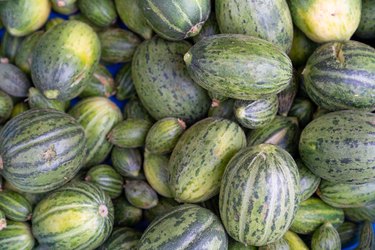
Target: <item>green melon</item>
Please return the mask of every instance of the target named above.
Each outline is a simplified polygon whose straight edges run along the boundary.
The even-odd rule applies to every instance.
[[[118,173],[125,177],[134,178],[138,177],[142,168],[142,159],[140,151],[138,149],[134,149],[122,148],[115,146],[112,151],[111,156],[111,158],[113,166]]]
[[[31,232],[31,229],[29,224],[22,222],[15,222],[8,219],[6,228],[0,231],[0,248],[6,250],[32,250],[35,244],[35,240]]]
[[[114,3],[112,0],[78,0],[77,3],[79,9],[91,22],[100,27],[106,27],[112,24],[116,21],[117,15]]]
[[[336,229],[330,223],[326,223],[320,227],[314,232],[311,245],[312,245],[312,250],[341,250],[341,243],[339,235]]]
[[[143,234],[139,232],[134,230],[134,229],[124,227],[122,228],[118,228],[113,231],[111,235],[108,239],[99,249],[100,250],[135,250],[137,249],[137,245],[142,235]]]
[[[0,191],[0,210],[2,210],[7,218],[14,221],[20,221],[20,222],[29,220],[31,219],[32,207],[28,200],[20,194],[11,190],[6,190]]]
[[[123,226],[132,227],[138,224],[142,219],[142,209],[135,207],[128,202],[125,197],[121,196],[120,197],[114,200],[113,199],[114,211],[114,221],[117,226]]]

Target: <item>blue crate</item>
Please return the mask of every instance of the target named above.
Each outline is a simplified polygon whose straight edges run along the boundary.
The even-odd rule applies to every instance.
[[[106,66],[113,76],[117,75],[116,74],[121,68],[124,64],[120,63],[119,64],[115,64],[109,65]],[[123,101],[117,100],[114,96],[110,98],[121,110],[122,110],[125,105],[127,101]],[[357,239],[352,243],[342,249],[344,250],[354,250],[358,245],[358,239]],[[64,19],[68,19],[68,17],[54,12],[51,12],[49,19],[57,17],[59,17]],[[147,225],[148,224],[144,221],[139,225],[136,227],[141,230],[146,229]],[[76,98],[71,101],[71,106],[74,106],[79,100],[79,98]],[[119,23],[118,23],[121,28],[127,29],[127,28],[119,19]],[[0,39],[1,39],[5,31],[4,29],[0,29]],[[373,227],[375,231],[375,224],[373,224]]]

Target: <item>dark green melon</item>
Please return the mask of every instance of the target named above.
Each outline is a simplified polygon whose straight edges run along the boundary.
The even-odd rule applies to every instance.
[[[319,106],[332,111],[350,109],[371,111],[375,109],[375,49],[365,44],[354,41],[345,41],[341,42],[334,42],[325,44],[319,47],[310,57],[302,74],[304,79],[304,85],[307,93],[312,100]]]
[[[233,156],[246,145],[245,134],[239,125],[234,122],[220,118],[212,117],[199,121],[183,133],[173,151],[169,162],[170,186],[175,199],[179,202],[193,203],[202,202],[218,194],[223,174],[227,164]]]
[[[235,115],[234,112],[234,108],[235,100],[233,99],[229,99],[221,100],[213,99],[212,102],[211,106],[208,112],[208,117],[215,117],[224,118],[229,120],[236,121]]]
[[[158,203],[155,207],[145,210],[144,211],[144,218],[149,222],[151,222],[158,217],[163,215],[171,211],[175,207],[179,205],[174,199],[166,198],[161,196],[159,199]]]
[[[100,246],[110,235],[113,227],[114,219],[113,214],[114,214],[112,202],[107,194],[94,184],[80,181],[75,181],[55,191],[42,200],[34,209],[32,221],[32,228],[33,234],[40,244],[44,245],[50,249],[94,249]]]
[[[276,116],[272,122],[263,127],[258,129],[252,130],[248,133],[247,140],[248,146],[252,146],[267,143],[279,146],[287,151],[292,155],[296,155],[298,148],[298,143],[300,131],[297,118],[291,117]]]
[[[114,221],[115,225],[120,226],[124,226],[131,227],[137,225],[142,219],[142,209],[136,207],[132,205],[127,201],[125,197],[121,196],[120,197],[114,200],[113,199],[114,211]]]
[[[375,221],[375,202],[374,202],[370,204],[362,207],[350,208],[346,208],[344,209],[345,215],[349,220],[356,222],[371,221]]]
[[[111,235],[107,240],[99,249],[100,250],[135,250],[137,249],[137,245],[142,235],[143,234],[139,232],[134,230],[134,229],[124,227],[122,228],[118,228],[114,229]]]
[[[115,6],[113,1],[111,0],[78,0],[77,3],[79,9],[91,22],[100,27],[106,27],[112,24],[116,21],[117,15]]]
[[[36,109],[53,109],[61,111],[65,111],[69,105],[70,103],[65,101],[53,100],[49,99],[42,94],[39,90],[33,87],[30,87],[28,91],[28,102],[31,108]]]
[[[3,24],[9,33],[10,33],[14,36],[25,36],[37,30],[43,26],[47,20],[49,16],[51,9],[51,5],[49,0],[19,0],[15,1],[7,1],[2,4],[0,10],[0,17],[2,20]]]
[[[136,207],[143,209],[148,209],[156,206],[158,202],[158,196],[156,192],[152,189],[147,182],[140,180],[126,180],[124,185],[125,193],[126,197],[130,204],[131,204]]]
[[[360,229],[358,225],[352,222],[346,221],[336,229],[339,234],[340,240],[342,244],[343,247],[353,242],[357,237],[359,233],[359,229]]]
[[[293,27],[292,18],[286,0],[264,0],[260,1],[244,0],[215,0],[215,9],[221,33],[234,34],[242,34],[257,37],[268,41],[278,46],[288,53],[292,45],[293,35]]]
[[[137,47],[141,42],[140,38],[130,31],[118,28],[109,28],[98,34],[101,44],[101,51],[102,49],[101,59],[106,62],[111,63],[130,62]]]
[[[31,86],[31,84],[28,78],[20,69],[15,66],[11,64],[5,63],[0,63],[0,89],[9,95],[15,97],[26,97],[28,94],[28,90]]]
[[[135,96],[136,94],[135,88],[133,82],[131,74],[131,63],[130,63],[123,66],[116,75],[115,79],[116,93],[116,99],[121,100],[129,99],[130,98]]]
[[[185,1],[181,0],[169,2],[154,0],[143,0],[139,2],[141,9],[142,7],[143,14],[148,23],[157,34],[162,37],[169,40],[182,40],[197,35],[200,31],[204,23],[208,19],[211,9],[211,0],[205,0]]]
[[[9,61],[13,63],[15,60],[16,54],[24,38],[25,37],[18,37],[12,36],[9,32],[5,32],[2,38],[1,50],[0,53],[1,57],[2,57],[0,62],[3,63],[8,63]]]
[[[349,40],[359,25],[361,14],[361,0],[352,0],[341,2],[318,0],[311,0],[307,1],[301,0],[290,0],[288,1],[294,24],[308,36],[312,40],[318,43],[324,43],[332,41],[338,41]]]
[[[69,20],[74,20],[82,22],[90,26],[95,32],[99,32],[103,31],[103,28],[98,26],[94,24],[85,16],[81,13],[77,13],[79,14],[69,16]]]
[[[150,39],[153,34],[152,28],[148,24],[143,14],[143,12],[140,6],[140,0],[115,0],[116,9],[120,18],[129,29],[136,33],[140,35],[145,39]]]
[[[288,54],[294,66],[297,67],[304,66],[311,55],[318,46],[318,44],[317,44],[312,41],[301,31],[296,27],[294,27],[293,37],[293,41],[291,49],[289,53]]]
[[[145,149],[152,153],[157,154],[164,154],[171,153],[176,145],[178,140],[185,130],[187,126],[183,120],[171,117],[168,117],[163,119],[156,122],[150,129],[147,134],[145,142]]]
[[[255,129],[263,127],[267,125],[272,122],[276,115],[278,110],[278,103],[279,105],[278,99],[276,95],[271,95],[271,96],[253,101],[237,100],[234,105],[234,111],[237,121],[243,126],[250,129]]]
[[[313,114],[315,110],[315,106],[309,99],[305,99],[297,98],[294,101],[292,106],[288,114],[288,116],[297,118],[299,122],[299,126],[302,130],[313,118]]]
[[[35,240],[31,232],[31,229],[29,224],[22,222],[15,222],[8,219],[6,228],[0,231],[0,248],[6,250],[21,250],[19,249],[28,250],[32,250],[35,244]]]
[[[154,120],[145,108],[141,102],[138,98],[134,96],[128,101],[124,108],[124,113],[123,111],[124,117],[124,119],[133,118],[141,119],[151,121],[149,122],[154,122]]]
[[[167,117],[176,117],[182,119],[189,124],[201,119],[206,116],[210,104],[210,100],[205,90],[195,84],[188,74],[186,67],[183,61],[183,55],[190,49],[190,44],[186,42],[169,42],[157,37],[155,37],[150,40],[144,41],[138,48],[133,58],[132,67],[132,75],[135,87],[139,98],[148,112],[157,120]]]
[[[13,101],[11,97],[7,94],[4,92],[0,90],[0,123],[3,123],[9,119],[7,118],[10,118],[13,108]]]
[[[112,148],[112,144],[107,141],[106,137],[113,127],[122,120],[122,116],[121,112],[115,103],[104,97],[91,97],[81,101],[68,112],[72,116],[83,126],[87,140],[87,152],[85,166],[86,167],[92,166],[101,163],[109,154]]]
[[[312,121],[302,132],[299,145],[299,150],[301,158],[306,165],[314,174],[334,183],[363,183],[375,181],[374,161],[375,147],[374,148],[375,139],[373,135],[375,132],[375,114],[361,111],[337,111],[322,116]]]
[[[276,94],[280,92],[286,88],[292,78],[293,71],[291,62],[289,58],[284,52],[274,45],[264,40],[250,36],[234,34],[224,34],[211,36],[197,43],[185,54],[184,59],[190,75],[197,84],[210,91],[235,99],[254,100],[261,98],[267,95]]]
[[[38,31],[31,34],[24,39],[20,45],[19,49],[17,51],[15,58],[15,65],[16,65],[24,72],[28,74],[30,74],[30,70],[32,61],[32,53],[36,45],[44,33],[44,31]]]
[[[169,212],[159,217],[152,222],[143,234],[138,246],[138,250],[165,249],[175,249],[177,245],[181,249],[208,249],[223,250],[228,248],[228,239],[224,228],[217,216],[208,210],[199,206],[190,204],[178,206]]]
[[[98,64],[100,57],[100,42],[95,32],[87,25],[78,21],[66,21],[50,30],[43,35],[33,51],[31,71],[33,82],[38,89],[49,99],[68,100],[78,96],[87,85],[87,81],[92,75]]]
[[[83,165],[85,160],[86,145],[86,141],[83,128],[73,117],[59,111],[48,109],[34,109],[24,112],[7,123],[1,131],[0,152],[1,159],[0,172],[4,178],[17,188],[22,191],[33,193],[41,193],[58,188],[72,179]]]
[[[111,158],[113,166],[118,173],[125,177],[134,178],[139,176],[142,168],[142,159],[140,151],[138,149],[134,149],[122,148],[116,146],[112,149]]]
[[[325,223],[314,232],[311,245],[313,250],[341,250],[341,243],[339,235],[336,229],[329,223]]]
[[[78,0],[51,0],[53,10],[58,13],[66,15],[68,15],[72,14],[78,10],[77,1]]]
[[[326,203],[334,207],[344,208],[355,207],[359,207],[368,205],[375,201],[375,182],[371,182],[362,184],[336,183],[332,183],[323,179],[318,189],[317,193],[322,200]]]
[[[273,243],[282,238],[289,228],[294,218],[298,208],[299,198],[299,175],[297,166],[291,155],[281,148],[270,144],[263,144],[246,148],[237,153],[228,164],[225,170],[221,184],[219,204],[221,218],[226,229],[230,236],[236,240],[246,245],[261,246]]]
[[[344,221],[344,213],[342,209],[332,207],[325,203],[321,200],[317,198],[313,197],[301,202],[298,209],[293,222],[290,229],[295,232],[299,234],[311,234],[320,227],[323,223],[328,222],[332,224],[336,227],[340,226]]]
[[[362,0],[361,20],[360,21],[359,25],[355,33],[356,36],[363,39],[371,39],[375,38],[375,19],[373,15],[375,11],[375,2],[370,0]]]
[[[102,164],[103,165],[98,165],[93,167],[88,171],[86,175],[85,180],[93,183],[97,185],[98,186],[109,195],[111,199],[114,199],[118,197],[122,194],[123,183],[123,179],[121,175],[116,172],[112,167],[108,165]]]
[[[106,67],[100,64],[94,72],[92,77],[88,81],[87,85],[80,95],[81,98],[85,98],[89,97],[98,96],[109,97],[115,94],[116,90],[115,89],[115,85],[114,80],[111,74]]]
[[[0,210],[2,210],[7,218],[14,221],[26,221],[31,219],[32,207],[28,200],[20,194],[14,191],[8,189],[6,190],[0,191]]]

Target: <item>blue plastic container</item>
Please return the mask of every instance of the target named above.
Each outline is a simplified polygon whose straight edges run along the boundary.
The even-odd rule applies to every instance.
[[[124,64],[114,64],[112,65],[107,65],[108,70],[109,70],[114,77]],[[114,97],[109,98],[114,102],[115,102],[118,107],[122,110],[126,103],[126,101],[119,101]],[[354,250],[358,245],[358,239],[356,239],[356,242],[354,242],[342,249],[344,250]],[[53,18],[58,17],[65,19],[68,19],[68,17],[54,12],[51,12],[49,19]],[[79,101],[79,97],[71,101],[71,106],[73,106]],[[119,24],[121,28],[127,29],[125,25],[119,20]],[[1,39],[5,31],[4,29],[0,29],[0,39]],[[143,222],[142,224],[137,227],[144,229],[147,225]],[[374,229],[375,231],[375,224],[373,224]]]

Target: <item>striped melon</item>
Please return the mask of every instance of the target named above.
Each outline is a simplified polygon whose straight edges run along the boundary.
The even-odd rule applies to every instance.
[[[136,250],[137,245],[142,235],[143,234],[139,232],[134,230],[134,229],[124,227],[122,228],[118,228],[113,231],[111,235],[108,239],[98,250]]]
[[[125,177],[134,178],[138,177],[140,175],[140,171],[142,168],[142,160],[140,151],[138,149],[134,149],[122,148],[115,146],[112,151],[111,156],[111,158],[113,166],[118,173]]]
[[[58,188],[72,179],[82,166],[85,160],[86,145],[86,141],[83,128],[73,117],[59,111],[47,109],[34,109],[22,113],[7,123],[1,131],[0,152],[1,159],[0,172],[4,178],[21,191],[32,193],[41,193]]]
[[[365,222],[361,230],[359,244],[358,248],[355,249],[357,250],[374,250],[375,248],[375,236],[374,227],[369,221]]]
[[[321,46],[311,55],[302,74],[306,91],[311,99],[319,106],[332,111],[349,109],[366,110],[370,111],[375,109],[375,49],[365,44],[353,41],[338,42],[328,43]]]
[[[75,181],[55,191],[45,198],[35,207],[32,220],[32,225],[33,235],[37,238],[38,242],[51,249],[94,249],[102,244],[108,237],[112,230],[114,219],[112,202],[107,194],[94,184],[85,182]]]
[[[325,223],[314,232],[311,245],[312,245],[312,250],[341,250],[341,243],[339,235],[336,229],[329,223]]]
[[[211,0],[200,0],[190,1],[178,0],[170,1],[146,0],[142,0],[138,2],[143,11],[143,14],[148,23],[157,34],[162,37],[169,40],[182,40],[197,35],[200,31],[204,23],[208,19],[211,8]]]
[[[346,217],[350,220],[356,222],[371,221],[375,222],[375,202],[365,206],[353,208],[345,208],[344,211]]]
[[[355,223],[347,221],[346,221],[336,229],[339,234],[340,240],[343,246],[347,245],[351,243],[358,237],[359,233],[359,225]]]
[[[311,234],[320,227],[323,223],[328,222],[332,224],[337,227],[343,223],[344,219],[344,214],[343,210],[339,208],[335,208],[328,205],[318,198],[312,197],[300,203],[298,210],[296,214],[293,222],[291,226],[291,230],[299,234]]]
[[[262,144],[255,146],[246,148],[237,153],[228,164],[221,184],[219,205],[221,218],[227,231],[232,238],[247,245],[262,246],[268,244],[273,243],[282,238],[289,228],[293,220],[298,207],[299,199],[299,174],[296,164],[290,154],[279,147],[269,144]]]
[[[306,200],[312,196],[315,192],[319,186],[321,182],[321,178],[315,175],[304,165],[300,159],[297,159],[296,162],[299,171],[300,177],[300,201],[302,201]]]
[[[24,197],[20,194],[14,191],[10,190],[6,190],[0,191],[0,210],[2,210],[7,218],[12,220],[15,221],[25,221],[30,220],[32,211],[32,207],[29,201]]]
[[[94,24],[100,27],[106,27],[112,24],[116,21],[117,15],[114,3],[112,0],[78,0],[77,3],[78,7],[81,12],[85,16]]]
[[[374,169],[375,157],[375,140],[374,136],[375,130],[375,114],[358,111],[339,111],[326,114],[312,121],[302,132],[299,145],[299,151],[302,160],[305,164],[315,175],[334,183],[363,183],[375,181],[375,173]]]
[[[109,154],[112,148],[112,144],[106,140],[106,136],[116,124],[122,120],[122,115],[120,110],[115,103],[104,97],[91,97],[93,98],[88,98],[81,101],[69,111],[69,114],[75,118],[83,126],[87,140],[87,152],[85,166],[86,167],[92,166],[101,163]]]
[[[181,202],[195,203],[204,201],[218,194],[223,173],[227,164],[234,154],[235,154],[246,145],[245,135],[241,127],[234,122],[220,118],[206,118],[193,125],[182,135],[172,153],[169,163],[170,185],[173,194],[176,201]]]
[[[51,0],[53,10],[56,12],[61,14],[68,15],[72,14],[78,10],[78,8],[76,4],[77,2],[77,0]]]
[[[109,195],[111,199],[117,198],[121,195],[123,186],[123,179],[121,175],[115,171],[112,167],[108,165],[102,164],[103,165],[98,165],[91,168],[90,169],[87,173],[85,180],[93,183],[97,185],[98,186]]]
[[[130,98],[135,96],[136,94],[135,88],[133,82],[131,74],[131,63],[128,63],[123,66],[116,75],[115,77],[116,95],[116,99],[121,100],[129,99]]]
[[[228,248],[228,240],[224,228],[219,219],[219,218],[207,209],[194,205],[188,205],[176,206],[174,209],[164,215],[160,216],[151,223],[142,236],[139,243],[138,250],[167,249],[175,249],[177,248],[182,250],[195,249],[207,249],[224,250]]]
[[[312,101],[309,99],[296,98],[294,101],[292,106],[288,114],[288,116],[297,118],[299,122],[299,126],[302,130],[313,118],[313,114],[316,108]]]
[[[5,250],[32,250],[35,244],[35,240],[31,232],[31,228],[30,228],[29,224],[22,222],[15,222],[8,219],[6,228],[0,231],[0,249]]]

